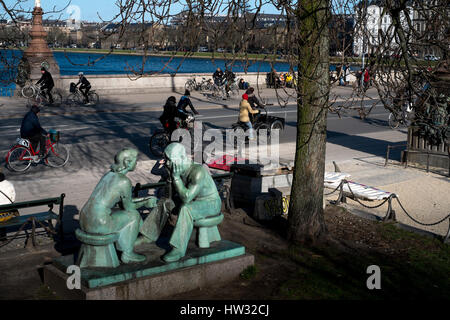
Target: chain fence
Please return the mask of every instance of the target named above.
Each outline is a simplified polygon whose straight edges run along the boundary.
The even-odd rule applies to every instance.
[[[448,243],[450,239],[450,213],[443,218],[435,222],[431,223],[427,223],[421,222],[414,218],[405,208],[396,194],[392,193],[380,203],[374,206],[370,206],[360,201],[351,188],[349,181],[343,179],[337,187],[333,191],[323,194],[327,196],[333,194],[339,190],[339,195],[337,200],[332,202],[335,204],[338,204],[345,201],[346,197],[344,194],[344,185],[347,185],[351,195],[349,198],[355,201],[364,207],[368,209],[374,209],[378,208],[382,206],[386,203],[388,203],[388,207],[386,215],[383,219],[383,221],[393,220],[396,221],[395,212],[392,208],[392,200],[395,199],[402,210],[406,215],[410,219],[416,223],[422,226],[434,226],[440,224],[445,221],[448,220],[449,225],[447,233],[443,238],[443,243]]]

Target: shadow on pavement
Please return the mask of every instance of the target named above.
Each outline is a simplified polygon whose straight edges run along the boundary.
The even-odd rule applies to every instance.
[[[371,154],[375,156],[382,157],[386,157],[386,151],[388,145],[393,146],[399,146],[405,144],[405,142],[391,142],[383,140],[367,137],[354,135],[350,135],[343,133],[331,131],[327,131],[327,142],[343,146],[350,149],[359,151]],[[389,158],[391,160],[400,160],[401,148],[396,148],[391,150]]]

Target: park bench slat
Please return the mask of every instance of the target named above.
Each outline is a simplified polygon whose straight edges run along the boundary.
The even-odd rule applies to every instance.
[[[34,217],[36,220],[41,221],[45,221],[54,219],[58,219],[58,215],[52,212],[41,212],[41,213],[25,215],[21,216],[15,217],[5,222],[1,223],[0,224],[0,228],[3,228],[16,226],[20,226],[26,222],[30,217]]]

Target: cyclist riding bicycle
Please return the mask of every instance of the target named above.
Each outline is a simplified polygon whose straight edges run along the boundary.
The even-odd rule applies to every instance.
[[[47,131],[41,127],[38,116],[40,109],[37,105],[33,105],[31,109],[24,117],[22,121],[20,130],[21,138],[28,139],[31,143],[33,150],[37,150],[38,143],[40,144],[39,157],[42,158],[46,155],[44,155],[45,150],[46,138],[48,135]]]
[[[255,88],[251,87],[247,89],[245,93],[248,95],[248,101],[252,108],[256,108],[255,107],[259,108],[263,108],[263,106],[258,99],[254,93],[254,89]]]
[[[83,94],[84,98],[84,102],[85,104],[89,103],[89,101],[88,94],[91,88],[90,82],[87,80],[83,73],[84,72],[79,72],[79,80],[77,84],[74,86],[76,87],[80,84],[81,84],[79,89],[82,94]]]
[[[42,84],[41,89],[41,91],[44,96],[48,96],[49,102],[51,104],[53,104],[53,97],[51,93],[51,89],[52,90],[54,86],[54,82],[51,73],[47,71],[43,66],[41,70],[42,75],[40,79],[36,84],[38,85]]]
[[[188,105],[192,111],[195,115],[198,115],[199,114],[195,108],[194,107],[190,99],[190,91],[186,89],[184,94],[180,99],[178,103],[177,107],[179,114],[183,120],[187,120],[186,119],[188,116],[188,112],[186,109]]]
[[[242,99],[240,103],[239,120],[239,121],[243,123],[250,129],[249,134],[249,138],[250,140],[254,140],[255,138],[253,134],[253,127],[249,114],[255,114],[259,113],[259,110],[253,110],[248,100],[248,95],[243,93],[242,98]]]
[[[164,129],[170,133],[177,129],[176,124],[174,118],[178,116],[178,110],[176,104],[176,99],[174,96],[170,96],[167,100],[166,103],[163,108],[164,108],[163,114],[161,115],[159,119]]]

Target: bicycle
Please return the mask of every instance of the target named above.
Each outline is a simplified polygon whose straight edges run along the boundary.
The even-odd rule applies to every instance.
[[[263,115],[260,111],[258,114],[249,114],[250,118],[251,118],[252,126],[256,133],[259,134],[259,130],[267,130],[268,136],[267,143],[271,143],[271,136],[272,130],[284,130],[285,126],[285,119],[278,117],[269,115],[266,107],[273,104],[264,104],[260,106],[262,107],[257,107],[257,109],[261,109],[264,111]],[[242,129],[244,132],[248,130],[248,128],[246,124],[240,121],[239,121],[231,125],[233,130]],[[245,139],[248,140],[248,138],[246,135]]]
[[[71,94],[66,98],[65,103],[70,106],[79,105],[83,104],[84,100],[85,99],[83,94],[80,90],[75,84],[76,83],[71,83],[70,86],[70,90]],[[88,94],[88,104],[94,106],[98,104],[99,102],[99,97],[95,90],[90,90]]]
[[[22,96],[30,100],[34,100],[33,102],[37,103],[41,105],[49,104],[49,100],[47,99],[46,95],[44,95],[40,86],[31,82],[28,82],[22,89],[21,94],[22,92]],[[55,89],[52,89],[53,103],[54,106],[60,106],[62,102],[62,95],[54,90]],[[33,104],[30,101],[29,104]]]
[[[151,137],[149,143],[149,148],[151,152],[154,156],[161,157],[163,154],[164,150],[171,142],[171,132],[169,132],[168,128],[164,128],[164,130],[156,131]],[[189,114],[186,120],[183,120],[179,118],[175,118],[176,126],[177,129],[181,128],[189,131],[189,134],[191,138],[191,150],[196,150],[203,139],[198,137],[194,134],[194,128],[198,128],[197,127],[198,122],[196,123],[194,115],[191,113],[187,113]],[[201,126],[202,134],[204,130],[203,122]],[[178,142],[182,142],[182,138]]]
[[[396,129],[401,125],[407,127],[411,124],[410,115],[412,110],[413,109],[408,106],[405,111],[401,111],[391,112],[389,115],[388,119],[388,123],[391,128],[392,129]]]
[[[189,90],[190,91],[196,90],[197,91],[210,91],[212,88],[213,84],[211,79],[207,79],[203,77],[201,82],[197,82],[195,77],[193,78],[188,80],[185,85],[185,89]]]
[[[208,98],[215,100],[226,100],[230,98],[235,98],[239,96],[239,89],[238,85],[235,81],[229,86],[228,91],[226,90],[227,86],[226,82],[219,85],[215,84],[214,83],[211,91],[212,91],[210,95],[208,95]]]
[[[39,157],[39,150],[41,146],[35,151],[32,146],[30,141],[27,139],[17,138],[16,142],[9,151],[6,157],[6,164],[9,169],[16,172],[24,172],[29,169],[32,163],[38,164],[43,159]],[[52,167],[62,167],[68,162],[69,156],[69,149],[64,144],[59,143],[60,137],[60,133],[50,129],[49,135],[47,136],[44,156],[44,160],[46,164]]]

